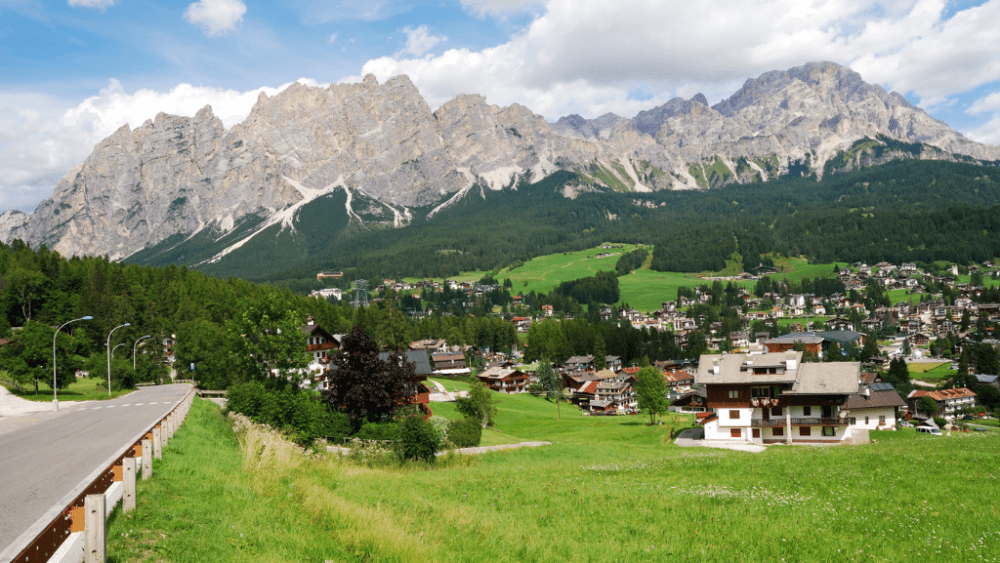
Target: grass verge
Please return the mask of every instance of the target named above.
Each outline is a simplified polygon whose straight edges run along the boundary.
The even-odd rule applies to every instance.
[[[129,389],[115,390],[109,396],[106,382],[99,379],[85,378],[79,378],[65,389],[58,390],[58,401],[77,401],[108,400],[120,397],[133,391]],[[9,392],[14,395],[26,400],[42,402],[51,402],[53,398],[51,385],[40,384],[36,397],[33,384],[25,386],[27,390],[22,392],[8,387]]]

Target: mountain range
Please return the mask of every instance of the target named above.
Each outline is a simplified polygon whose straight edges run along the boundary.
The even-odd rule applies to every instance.
[[[460,95],[433,111],[407,76],[396,76],[381,84],[370,74],[359,84],[336,84],[323,88],[295,84],[271,98],[262,93],[246,119],[227,130],[208,106],[192,117],[159,114],[133,131],[127,124],[97,145],[85,162],[68,173],[31,215],[12,210],[0,215],[0,240],[19,238],[33,246],[44,244],[64,255],[105,255],[120,261],[141,252],[166,252],[195,238],[213,243],[211,251],[198,260],[213,263],[233,254],[259,234],[297,230],[305,211],[320,204],[336,229],[401,227],[415,220],[433,220],[435,214],[467,197],[539,181],[558,171],[572,172],[575,179],[561,188],[568,198],[584,191],[650,192],[655,190],[708,189],[735,183],[764,182],[780,177],[830,174],[904,158],[991,163],[1000,160],[1000,148],[973,142],[896,94],[866,82],[852,69],[825,61],[767,73],[748,81],[730,97],[710,107],[704,95],[675,99],[628,119],[611,113],[590,120],[574,114],[551,123],[519,104],[497,107],[478,95]]]

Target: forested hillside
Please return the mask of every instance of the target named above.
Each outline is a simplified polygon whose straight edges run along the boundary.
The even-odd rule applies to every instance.
[[[765,254],[803,255],[814,261],[912,261],[949,260],[962,263],[1000,255],[1000,240],[988,234],[997,232],[1000,195],[1000,169],[970,164],[912,160],[896,162],[847,174],[830,174],[819,182],[809,178],[788,179],[695,192],[686,191],[633,194],[594,192],[564,198],[562,187],[575,181],[573,174],[559,172],[538,183],[519,186],[516,191],[476,191],[427,220],[428,209],[415,209],[412,224],[402,228],[346,228],[338,205],[324,205],[323,213],[306,209],[310,227],[261,240],[252,252],[197,267],[209,274],[261,281],[279,281],[298,290],[313,288],[316,271],[339,270],[346,272],[344,283],[354,278],[445,277],[468,271],[499,269],[537,256],[594,247],[604,241],[655,244],[652,269],[689,272],[721,269],[726,260],[736,256],[747,270],[767,261]],[[147,261],[148,252],[134,259],[144,263],[180,261],[178,254]],[[291,239],[310,240],[303,250],[293,245]]]

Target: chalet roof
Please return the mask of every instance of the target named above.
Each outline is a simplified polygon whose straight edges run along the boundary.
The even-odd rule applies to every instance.
[[[787,383],[795,382],[798,372],[798,368],[801,364],[802,352],[782,352],[750,355],[744,354],[701,355],[696,381],[703,384],[739,384],[759,382],[764,383],[782,382]],[[777,368],[784,373],[761,375],[755,375],[753,368],[773,368]],[[787,360],[792,360],[796,369],[788,370]],[[719,368],[719,373],[715,374],[714,369],[717,364]]]
[[[871,391],[880,391],[895,390],[894,386],[890,383],[884,382],[879,382],[875,383],[871,383],[867,385]]]
[[[478,378],[485,378],[497,380],[505,379],[517,373],[524,373],[519,370],[495,366],[483,371],[478,374]]]
[[[895,389],[890,387],[890,389],[877,391],[869,387],[871,393],[867,395],[863,393],[856,393],[848,396],[846,405],[847,409],[852,410],[871,408],[896,407],[906,406],[906,404]]]
[[[566,360],[565,364],[586,364],[594,361],[593,356],[573,356]]]
[[[415,364],[415,374],[423,376],[430,375],[433,370],[428,359],[426,352],[423,350],[410,350],[402,354],[406,361]],[[379,352],[379,358],[384,361],[388,359],[391,353],[389,352]]]
[[[613,402],[609,400],[598,399],[590,400],[590,406],[593,407],[602,408],[610,406]]]
[[[599,381],[597,384],[597,390],[621,390],[629,386],[629,384],[624,382]]]
[[[684,370],[676,370],[664,374],[666,381],[673,382],[686,381],[693,380],[693,376]]]
[[[917,390],[910,393],[909,398],[913,398],[918,399],[927,396],[938,402],[950,399],[973,397],[977,394],[966,388],[956,388],[954,389],[947,389],[932,391]]]
[[[993,384],[997,381],[998,377],[997,375],[990,375],[976,374],[974,375],[980,384]]]
[[[440,361],[464,360],[465,358],[464,354],[460,353],[432,353],[432,360],[437,362]]]
[[[792,395],[847,394],[856,393],[858,389],[858,380],[860,372],[860,362],[832,362],[830,363],[806,363],[801,366],[799,378],[788,393]]]
[[[771,353],[752,355],[747,354],[705,355],[701,356],[696,379],[697,384],[745,384],[792,383],[791,389],[785,393],[792,395],[848,394],[857,392],[860,369],[860,363],[837,362],[831,363],[801,363],[802,352]],[[754,373],[757,368],[776,368],[777,373],[760,374]],[[720,370],[715,373],[716,364]]]
[[[619,377],[615,372],[609,369],[608,369],[598,371],[594,374],[596,379],[611,379]]]
[[[594,381],[590,381],[586,382],[580,387],[578,391],[579,393],[594,394],[596,391],[598,383],[595,379]]]

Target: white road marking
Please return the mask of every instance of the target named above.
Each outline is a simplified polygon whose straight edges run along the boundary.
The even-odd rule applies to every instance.
[[[144,404],[142,403],[137,403],[136,406],[141,406]]]
[[[103,408],[101,407],[93,407],[94,410],[97,410]]]
[[[152,402],[148,404],[153,405],[157,404],[159,403],[153,402]]]
[[[115,407],[114,405],[110,405],[106,408],[113,408]]]
[[[130,406],[130,404],[125,404],[123,405],[120,406],[126,407]]]

